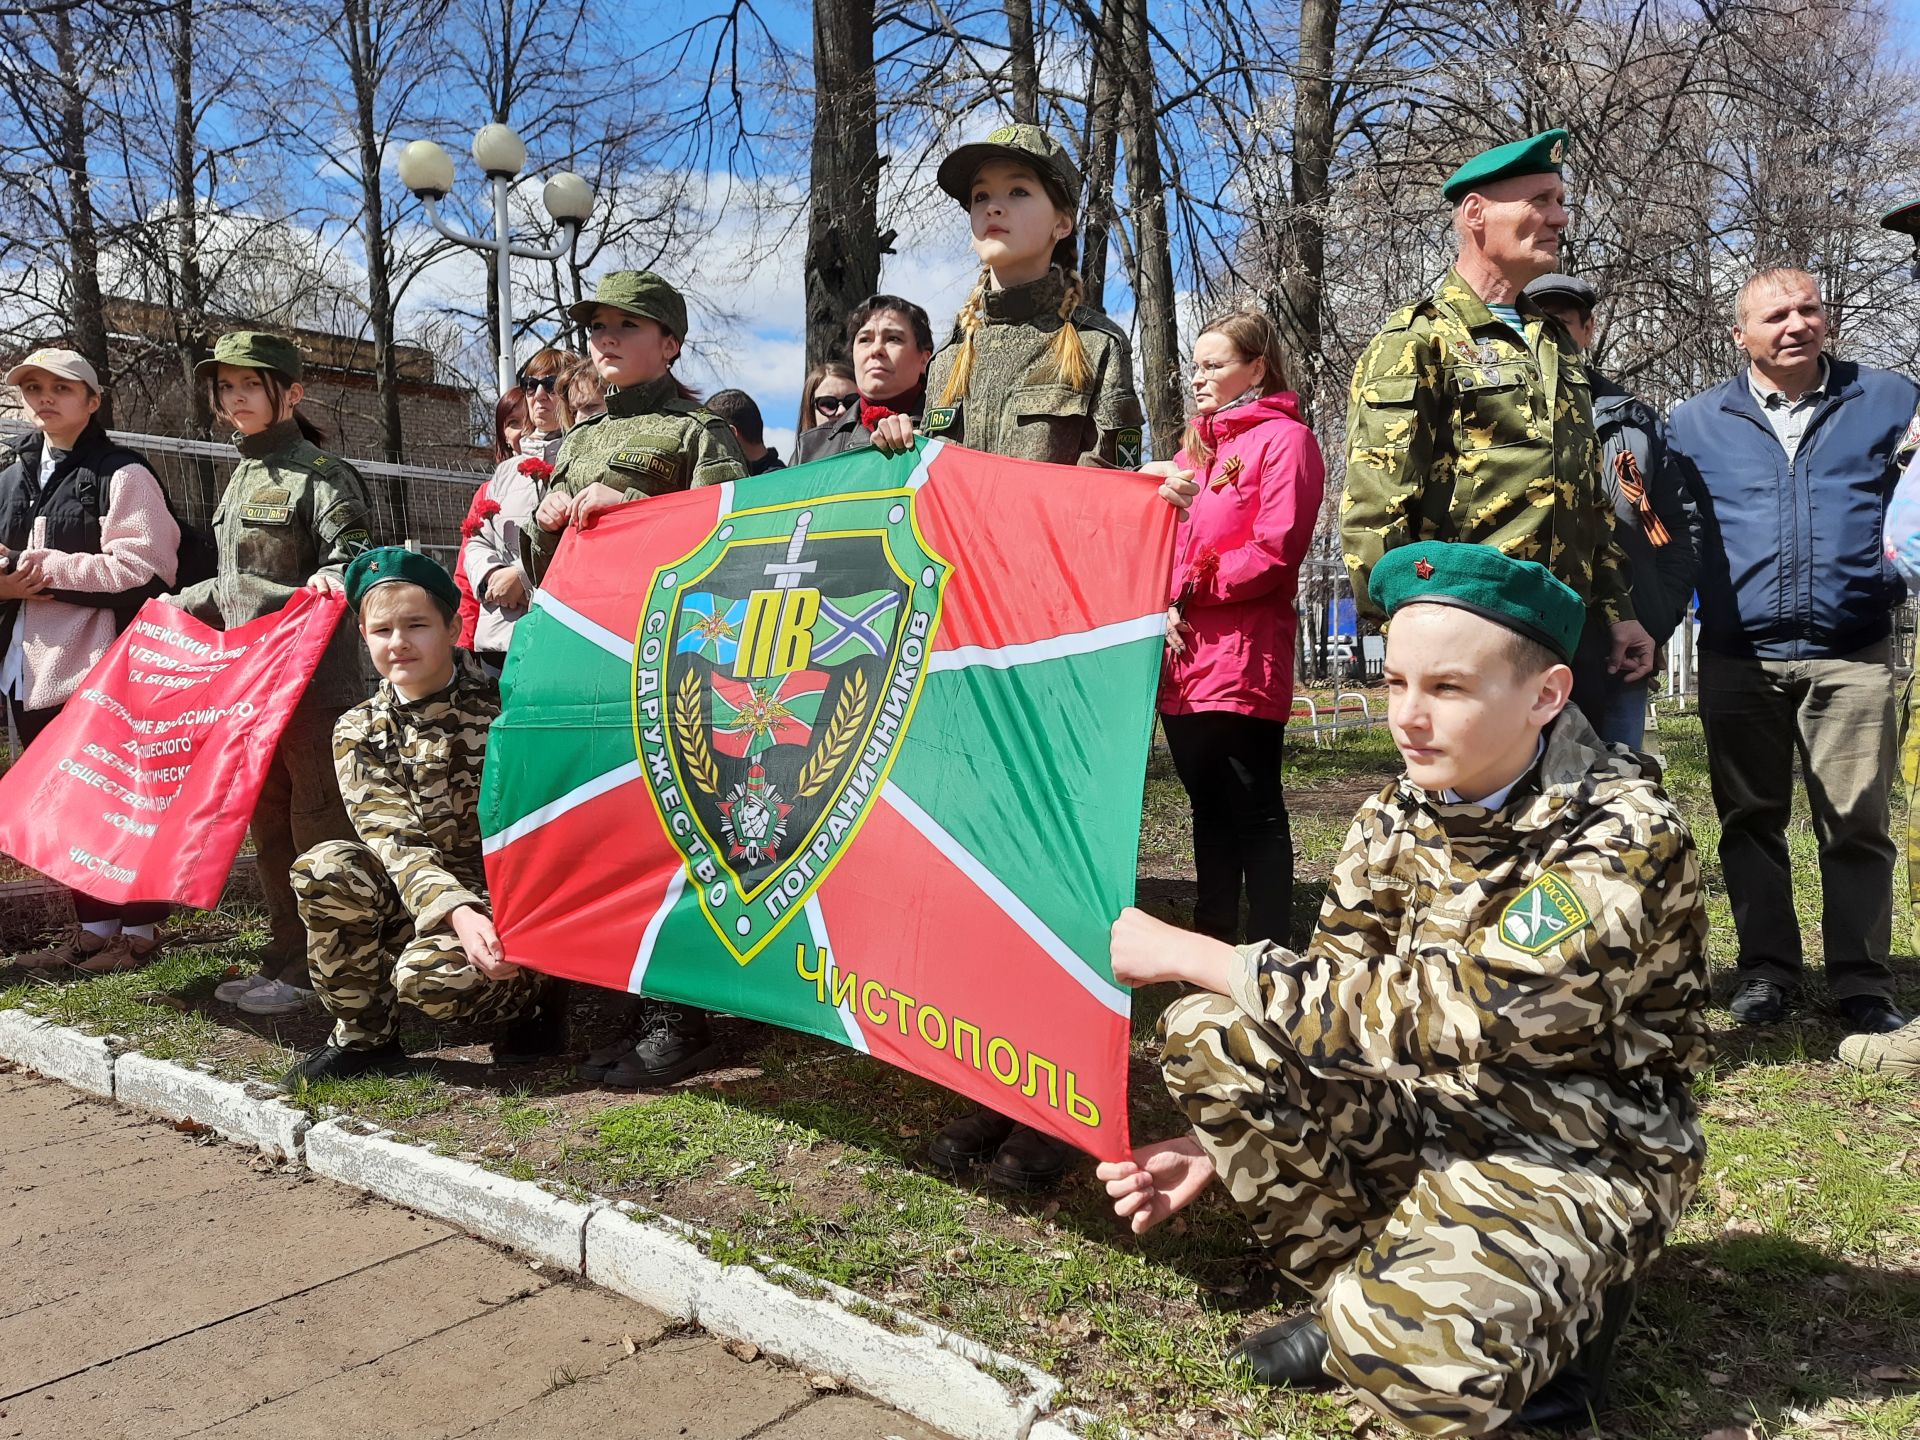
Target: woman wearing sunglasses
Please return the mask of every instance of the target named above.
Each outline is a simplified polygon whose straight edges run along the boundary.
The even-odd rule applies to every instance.
[[[462,557],[481,609],[472,647],[477,657],[497,673],[502,668],[515,624],[529,609],[533,587],[522,560],[520,538],[542,496],[565,430],[561,388],[580,358],[567,351],[551,347],[540,350],[521,367],[516,386],[525,398],[527,423],[516,452],[503,459],[487,484],[489,502],[483,506],[479,526],[463,546]]]
[[[838,420],[846,409],[857,406],[859,399],[853,368],[849,362],[835,359],[822,362],[808,371],[803,387],[801,407],[796,432],[801,433]]]

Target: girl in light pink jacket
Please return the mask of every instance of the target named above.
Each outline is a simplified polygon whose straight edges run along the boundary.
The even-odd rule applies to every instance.
[[[37,433],[0,452],[0,698],[6,709],[11,748],[16,754],[51,723],[157,580],[170,587],[176,576],[180,532],[157,480],[141,456],[112,442],[96,418],[101,396],[97,373],[85,359],[71,350],[42,349],[8,372],[4,383],[17,387]],[[75,924],[63,940],[12,962],[28,970],[120,971],[144,965],[160,949],[159,925],[168,912],[165,905],[111,906],[75,892]]]

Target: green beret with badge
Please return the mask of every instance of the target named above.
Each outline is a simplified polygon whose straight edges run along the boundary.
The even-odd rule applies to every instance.
[[[303,357],[294,342],[282,336],[262,331],[236,331],[219,337],[210,358],[195,365],[195,377],[201,379],[223,365],[272,371],[290,384],[302,381],[304,366]]]
[[[687,334],[687,309],[684,297],[673,285],[655,272],[623,270],[608,273],[598,280],[593,298],[570,306],[567,313],[577,324],[586,325],[591,321],[596,308],[605,305],[641,318],[652,319],[676,338],[684,341]]]
[[[1578,593],[1537,562],[1513,558],[1490,546],[1439,541],[1425,541],[1389,549],[1373,567],[1368,584],[1370,598],[1389,618],[1408,604],[1437,603],[1462,608],[1547,646],[1564,661],[1571,661],[1586,620],[1587,606]]]
[[[1487,150],[1471,158],[1457,168],[1444,184],[1442,194],[1450,202],[1457,202],[1467,194],[1499,180],[1525,175],[1562,173],[1570,137],[1565,129],[1552,129],[1530,137]]]
[[[1065,147],[1037,125],[1015,124],[994,129],[983,141],[962,145],[949,154],[937,168],[937,184],[965,208],[971,207],[973,181],[983,164],[1000,159],[1032,168],[1054,193],[1053,199],[1069,212],[1077,207],[1081,186],[1080,172]]]
[[[430,557],[398,545],[366,550],[353,559],[346,572],[344,586],[349,607],[358,615],[367,592],[380,584],[394,582],[418,585],[443,601],[451,609],[457,611],[461,598],[454,581],[444,567]]]

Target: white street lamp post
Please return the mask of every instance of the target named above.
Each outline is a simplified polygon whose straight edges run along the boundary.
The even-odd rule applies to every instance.
[[[543,250],[511,243],[508,205],[512,182],[526,165],[525,145],[510,127],[497,123],[485,125],[475,136],[471,152],[493,185],[494,233],[492,240],[470,235],[447,224],[436,207],[454,186],[452,159],[438,143],[422,140],[411,142],[402,150],[398,166],[401,182],[423,202],[430,222],[439,233],[460,245],[495,254],[498,322],[498,380],[502,394],[517,383],[511,308],[511,258],[551,261],[568,254],[581,226],[591,213],[595,196],[585,180],[571,172],[561,172],[549,180],[543,190],[543,204],[563,232],[552,248]]]

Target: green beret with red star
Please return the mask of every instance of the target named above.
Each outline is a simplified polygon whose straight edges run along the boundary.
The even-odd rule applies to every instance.
[[[1390,550],[1373,566],[1368,585],[1369,596],[1389,617],[1406,604],[1433,603],[1458,606],[1537,641],[1570,662],[1584,627],[1587,607],[1579,594],[1536,562],[1515,559],[1490,546],[1425,540]]]

